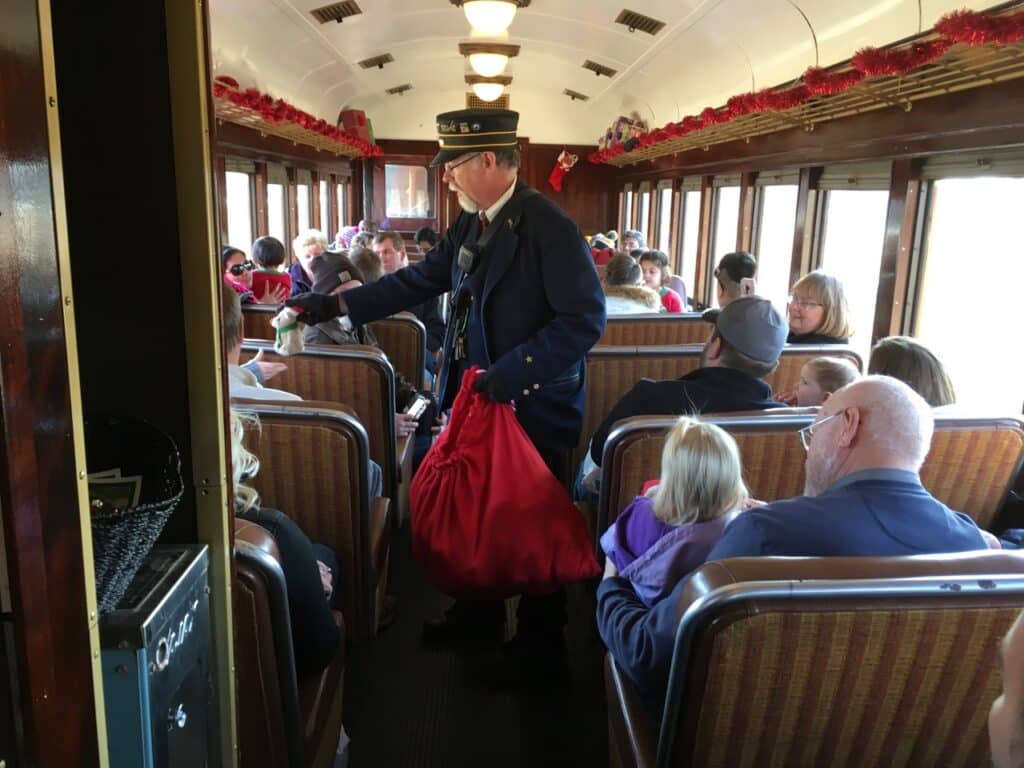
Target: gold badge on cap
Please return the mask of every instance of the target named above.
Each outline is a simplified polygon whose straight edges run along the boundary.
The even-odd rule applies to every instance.
[[[469,125],[466,123],[460,123],[459,126],[459,132],[462,133],[469,133],[470,131]]]

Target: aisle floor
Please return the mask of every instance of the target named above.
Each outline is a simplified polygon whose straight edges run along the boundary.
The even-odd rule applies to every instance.
[[[481,684],[472,673],[472,661],[451,651],[424,648],[421,643],[422,621],[440,614],[452,601],[431,587],[413,560],[407,527],[392,541],[391,591],[397,598],[395,622],[366,647],[353,647],[346,666],[345,725],[351,739],[349,768],[518,768],[522,766],[605,766],[607,762],[607,725],[602,673],[603,650],[594,628],[592,589],[579,584],[568,589],[570,621],[567,632],[572,681],[547,691],[519,689],[496,692]]]

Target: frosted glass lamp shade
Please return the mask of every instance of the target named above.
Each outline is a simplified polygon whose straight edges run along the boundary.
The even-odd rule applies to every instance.
[[[505,31],[514,19],[518,4],[513,0],[470,0],[463,3],[464,14],[473,29],[488,35],[496,35]]]
[[[477,74],[483,77],[496,77],[504,72],[510,58],[504,54],[492,53],[474,53],[469,56],[469,63],[472,70]]]
[[[486,82],[482,83],[476,83],[472,85],[472,89],[475,95],[482,101],[489,102],[494,101],[502,95],[504,87],[501,83],[493,83]]]

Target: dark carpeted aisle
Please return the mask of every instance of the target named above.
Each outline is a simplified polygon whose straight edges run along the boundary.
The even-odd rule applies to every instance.
[[[546,690],[493,691],[474,680],[471,661],[451,651],[422,648],[420,641],[422,621],[439,614],[451,601],[431,587],[413,560],[407,527],[393,541],[391,568],[391,592],[398,598],[395,623],[368,646],[352,648],[346,670],[345,726],[351,739],[349,768],[460,768],[540,766],[605,766],[607,762],[607,726],[602,674],[603,650],[593,628],[593,591],[580,585],[569,589],[570,624],[567,630],[572,682]]]

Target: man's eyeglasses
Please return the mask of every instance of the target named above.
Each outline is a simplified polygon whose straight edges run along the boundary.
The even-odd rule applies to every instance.
[[[453,170],[475,158],[482,153],[477,152],[471,154],[457,162],[449,162],[444,164],[445,172],[450,174]]]
[[[809,450],[810,442],[816,428],[832,419],[833,419],[845,412],[845,408],[819,421],[798,430],[798,434],[805,451]]]
[[[794,296],[788,296],[788,304],[794,305],[802,309],[805,309],[815,307],[823,307],[824,305],[818,302],[812,300]]]
[[[228,270],[230,274],[237,277],[242,275],[246,271],[252,271],[254,268],[254,264],[250,259],[242,263],[232,265]]]

